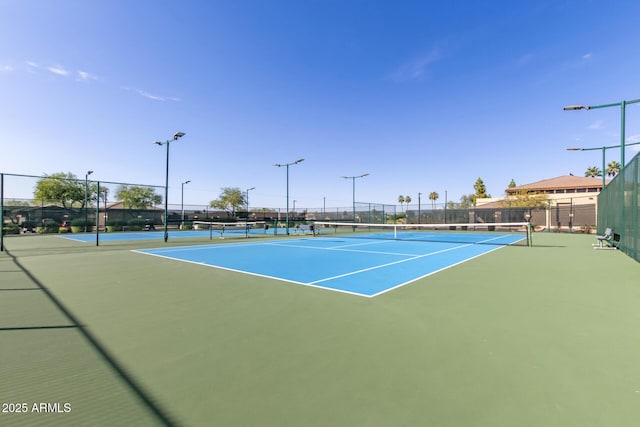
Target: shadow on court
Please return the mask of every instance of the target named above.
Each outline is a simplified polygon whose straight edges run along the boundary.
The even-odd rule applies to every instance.
[[[0,414],[0,425],[31,425],[42,422],[61,423],[68,425],[179,425],[174,419],[166,413],[131,375],[66,307],[6,248],[0,256],[0,351],[1,366],[0,402],[20,403],[19,412],[13,412],[15,408]]]

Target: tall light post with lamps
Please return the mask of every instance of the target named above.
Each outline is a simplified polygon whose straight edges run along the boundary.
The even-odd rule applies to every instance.
[[[184,214],[184,186],[192,181],[188,180],[186,181],[181,183],[181,229],[185,228],[184,227],[184,219],[185,221]]]
[[[249,191],[256,189],[253,186],[252,188],[246,189],[245,193],[246,195],[246,211],[247,209],[245,224],[245,232],[247,238],[248,236],[248,231],[249,211]]]
[[[161,146],[166,144],[166,156],[165,191],[165,200],[164,223],[164,241],[167,242],[168,240],[168,187],[169,165],[169,149],[170,143],[176,141],[186,134],[182,132],[176,132],[173,137],[174,138],[163,142],[159,141],[155,141],[154,144]]]
[[[87,222],[88,224],[88,176],[92,174],[94,172],[90,170],[86,172],[85,177],[85,194],[84,207],[85,215],[84,228],[84,232],[86,233],[88,229]]]
[[[605,157],[605,152],[607,149],[620,148],[620,145],[613,146],[607,146],[590,148],[586,148],[570,147],[565,150],[572,151],[587,151],[602,150],[602,189],[604,189],[606,184],[605,175],[606,162]],[[640,144],[640,142],[633,143],[627,143],[626,146],[631,146]],[[621,167],[622,169],[622,164]]]
[[[623,101],[615,103],[591,106],[589,105],[570,105],[563,107],[563,110],[587,110],[614,107],[620,107],[621,113],[621,129],[620,146],[621,152],[620,159],[620,177],[617,179],[621,180],[621,188],[625,189],[624,176],[625,160],[626,126],[625,122],[626,120],[626,105],[632,104],[640,102],[640,99],[637,99],[629,101]],[[621,224],[625,224],[624,217],[624,191],[620,191],[620,220]]]
[[[279,167],[286,167],[286,234],[289,235],[289,166],[293,165],[298,164],[305,160],[302,158],[293,162],[282,164],[274,164],[274,166]]]
[[[621,153],[621,173],[625,166],[625,139],[626,127],[625,123],[626,119],[626,105],[632,104],[640,102],[640,98],[635,100],[627,101],[623,101],[616,103],[607,104],[591,106],[587,105],[570,105],[563,107],[563,110],[587,110],[603,108],[614,107],[621,107],[621,139],[620,143]]]
[[[356,179],[365,177],[369,175],[369,173],[366,173],[361,175],[355,176],[342,176],[342,178],[347,179],[351,179],[352,181],[352,201],[353,219],[354,224],[356,222],[356,218],[355,197],[355,181]]]
[[[257,187],[251,187],[253,188],[246,189],[245,193],[246,195],[246,201],[247,215],[247,219],[249,216],[249,191],[251,191],[255,189]]]

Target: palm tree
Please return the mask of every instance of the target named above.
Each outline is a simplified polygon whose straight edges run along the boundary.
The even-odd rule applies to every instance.
[[[408,206],[411,202],[412,200],[410,196],[405,196],[405,203],[407,207],[408,207]]]
[[[586,177],[591,177],[593,178],[602,176],[602,172],[598,167],[594,166],[592,166],[587,169],[584,175]]]
[[[609,176],[614,177],[620,172],[621,167],[619,163],[615,161],[611,161],[607,166],[606,170],[606,174]]]
[[[431,192],[429,195],[429,199],[431,200],[432,204],[432,209],[435,209],[436,200],[440,197],[439,196],[437,192]]]
[[[398,195],[398,201],[401,205],[401,209],[402,211],[402,206],[405,201],[405,200],[404,196],[400,195],[399,197]]]

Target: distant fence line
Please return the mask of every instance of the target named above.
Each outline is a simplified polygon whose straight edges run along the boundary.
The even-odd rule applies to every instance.
[[[24,190],[34,192],[38,181],[50,176],[0,174],[2,179],[0,191],[4,228],[5,233],[18,232],[20,228],[38,228],[55,232],[61,224],[82,227],[82,231],[97,227],[106,230],[110,225],[115,229],[128,227],[132,229],[142,227],[145,223],[162,224],[164,220],[164,203],[150,205],[143,208],[127,206],[125,201],[115,199],[120,186],[134,186],[150,188],[161,195],[165,187],[156,185],[126,183],[109,181],[95,181],[77,178],[64,180],[73,181],[87,192],[89,185],[99,187],[99,192],[86,195],[86,203],[77,200],[64,208],[60,201],[17,198],[18,188],[24,195]],[[357,202],[352,206],[312,208],[295,206],[289,208],[289,221],[354,221],[362,223],[463,223],[522,222],[529,218],[538,231],[588,231],[596,227],[596,204],[575,204],[571,198],[561,203],[555,201],[544,207],[533,208],[511,207],[476,207],[465,209],[450,209],[447,204],[426,203],[400,205]],[[240,219],[271,221],[283,221],[287,215],[286,208],[251,207],[249,211],[241,208],[233,215],[226,211],[213,209],[207,206],[186,204],[168,204],[167,223],[169,227],[178,227],[183,221],[204,220],[230,221]]]
[[[535,208],[488,208],[448,209],[443,207],[418,210],[414,205],[401,208],[397,206],[368,203],[357,203],[354,219],[353,207],[289,209],[289,217],[290,221],[353,221],[363,223],[392,223],[397,222],[415,224],[518,222],[525,221],[529,218],[538,231],[588,231],[596,228],[596,204],[571,205],[557,204],[552,206]],[[162,224],[164,220],[164,206],[152,206],[145,209],[135,208],[128,208],[119,200],[96,209],[95,203],[85,207],[63,207],[55,201],[24,199],[4,199],[3,204],[4,223],[19,226],[39,227],[48,222],[53,226],[65,223],[83,223],[86,217],[89,227],[122,226],[132,223],[139,225],[146,221],[156,224]],[[184,221],[205,220],[226,221],[247,219],[263,221],[284,221],[287,209],[271,208],[258,208],[238,211],[233,215],[226,211],[210,209],[201,206],[168,204],[168,225],[177,227]]]

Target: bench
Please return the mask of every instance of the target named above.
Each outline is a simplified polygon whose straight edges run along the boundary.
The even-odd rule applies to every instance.
[[[611,228],[606,228],[604,235],[596,235],[597,243],[591,245],[596,249],[602,250],[605,249],[614,250],[618,249],[620,241],[620,235],[616,233],[615,234]]]

